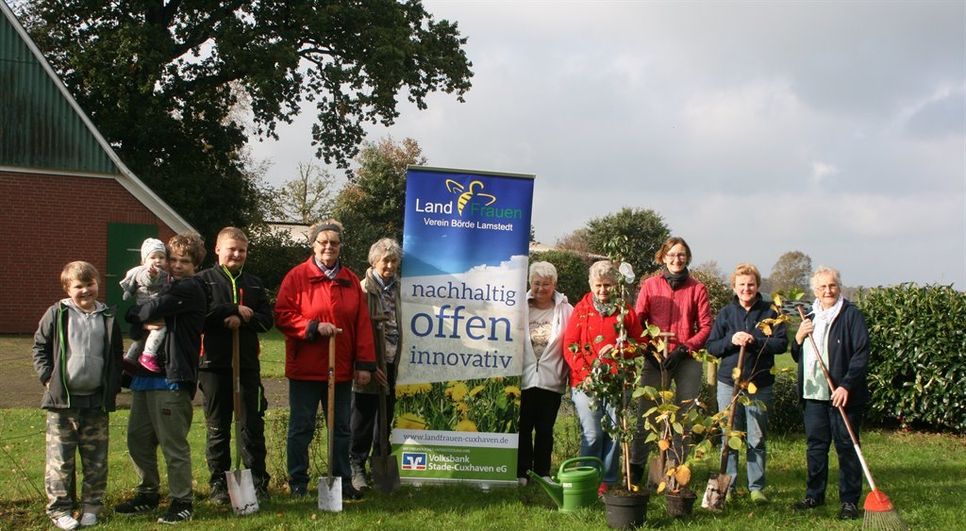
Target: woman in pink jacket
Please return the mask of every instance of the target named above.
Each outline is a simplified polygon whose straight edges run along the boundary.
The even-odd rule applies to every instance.
[[[328,337],[336,333],[335,394],[335,408],[333,464],[334,475],[342,478],[342,494],[344,499],[357,499],[362,496],[352,485],[349,459],[351,400],[352,381],[362,386],[368,383],[375,368],[375,352],[368,306],[356,275],[341,264],[339,258],[342,246],[342,224],[330,219],[313,227],[310,234],[314,255],[288,272],[279,289],[275,310],[275,325],[285,336],[286,353],[285,374],[289,381],[290,416],[287,437],[287,463],[291,493],[295,497],[306,496],[308,483],[308,447],[315,432],[316,415],[320,402],[325,411],[327,403],[328,375]]]
[[[670,237],[655,254],[655,262],[662,267],[652,276],[643,281],[636,301],[635,310],[640,322],[658,326],[664,332],[673,334],[668,340],[668,356],[660,363],[652,356],[648,356],[641,379],[641,385],[670,388],[672,381],[676,384],[676,398],[679,405],[690,405],[683,402],[696,399],[701,388],[702,364],[692,357],[692,353],[703,348],[709,336],[713,322],[707,290],[703,284],[689,274],[688,267],[693,257],[690,248],[682,237]],[[636,437],[631,454],[632,469],[635,481],[639,481],[647,458],[648,449],[643,442],[643,437]],[[638,405],[639,417],[654,404],[642,398]]]

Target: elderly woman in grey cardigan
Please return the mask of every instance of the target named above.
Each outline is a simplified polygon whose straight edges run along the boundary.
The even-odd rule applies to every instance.
[[[402,255],[401,246],[392,238],[382,238],[370,246],[368,258],[370,266],[361,282],[362,289],[367,299],[375,346],[377,367],[373,380],[364,386],[354,385],[352,403],[350,460],[353,487],[359,490],[367,486],[365,466],[374,445],[377,452],[385,445],[389,444],[388,440],[378,440],[378,428],[379,386],[383,386],[387,396],[386,421],[387,427],[391,426],[394,413],[395,382],[400,355],[400,290],[398,273]]]
[[[556,290],[557,272],[551,262],[533,262],[530,267],[527,311],[528,321],[524,353],[520,415],[517,476],[520,483],[525,483],[528,469],[541,476],[549,476],[553,441],[553,429],[563,394],[567,389],[569,369],[563,357],[563,334],[573,309],[566,296]]]

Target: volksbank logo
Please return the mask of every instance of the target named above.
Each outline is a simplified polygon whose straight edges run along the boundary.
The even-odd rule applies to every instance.
[[[427,453],[403,452],[402,457],[402,470],[414,470],[419,471],[426,470],[427,466]]]

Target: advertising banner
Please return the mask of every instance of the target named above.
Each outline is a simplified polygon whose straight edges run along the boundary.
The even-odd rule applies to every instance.
[[[401,281],[402,347],[397,384],[396,423],[392,433],[393,453],[399,457],[401,478],[413,482],[472,481],[488,484],[515,481],[516,455],[525,318],[527,265],[534,176],[416,167],[407,170],[407,184]]]

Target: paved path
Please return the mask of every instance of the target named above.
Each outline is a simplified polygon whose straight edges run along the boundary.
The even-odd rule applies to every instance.
[[[39,408],[43,393],[43,389],[35,375],[33,368],[28,365],[22,370],[8,366],[4,367],[6,373],[10,369],[10,374],[0,375],[0,409],[11,408]],[[273,378],[262,380],[270,408],[288,407],[288,381],[284,378]],[[131,392],[125,388],[118,397],[118,407],[125,409],[130,408],[131,398]],[[200,391],[196,396],[194,403],[200,406],[202,398]]]

